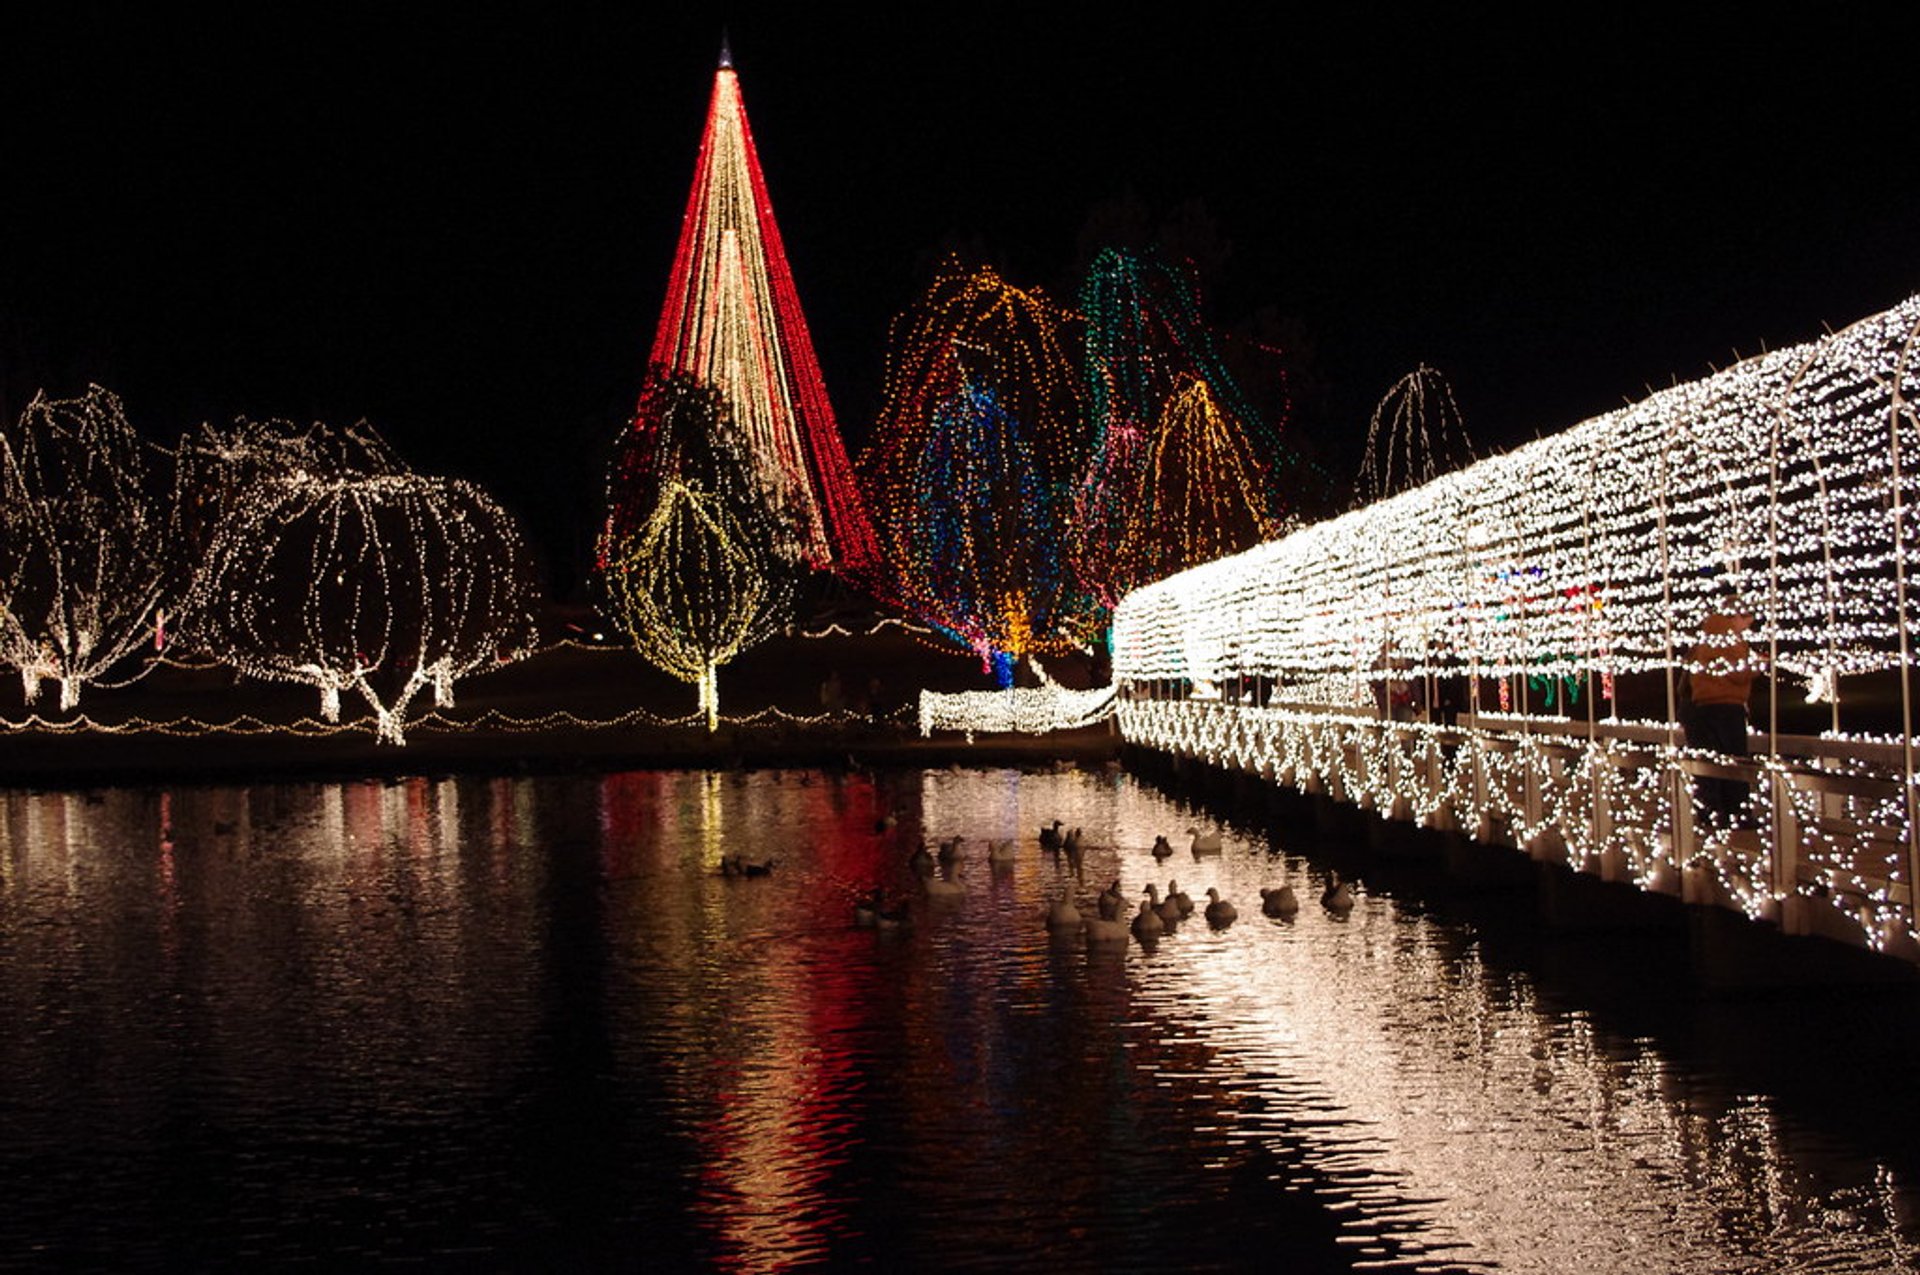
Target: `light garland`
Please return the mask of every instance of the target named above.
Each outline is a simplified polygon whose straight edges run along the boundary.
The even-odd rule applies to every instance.
[[[378,740],[403,745],[406,716],[415,694],[431,685],[438,706],[450,705],[457,678],[526,656],[534,638],[532,560],[511,518],[473,483],[414,474],[365,425],[343,431],[241,422],[229,433],[207,429],[179,451],[190,543],[205,543],[204,564],[185,603],[184,632],[192,643],[251,677],[315,685],[321,692],[323,718],[338,720],[341,691],[357,691],[373,710]]]
[[[1082,728],[1107,719],[1113,712],[1115,689],[1111,686],[1078,691],[1061,686],[1035,660],[1033,667],[1042,684],[1035,688],[1008,687],[1000,690],[945,693],[922,689],[918,703],[919,732],[924,738],[936,730],[965,731],[970,743],[975,732],[1038,734]]]
[[[1438,370],[1423,363],[1393,384],[1377,406],[1369,422],[1367,441],[1356,489],[1360,502],[1372,504],[1428,482],[1473,462],[1473,448],[1449,382]]]
[[[1251,551],[1176,575],[1127,596],[1115,616],[1115,670],[1127,738],[1280,778],[1327,786],[1382,811],[1506,826],[1537,854],[1571,854],[1576,864],[1621,860],[1633,881],[1675,889],[1703,873],[1697,894],[1760,915],[1819,912],[1845,898],[1865,941],[1916,955],[1907,890],[1916,873],[1911,714],[1896,748],[1853,762],[1818,741],[1787,751],[1776,728],[1748,812],[1771,831],[1760,852],[1736,835],[1692,829],[1687,777],[1720,764],[1713,754],[1683,748],[1670,720],[1640,738],[1584,700],[1589,719],[1556,729],[1537,710],[1590,678],[1681,669],[1724,590],[1738,590],[1756,619],[1751,645],[1770,667],[1833,683],[1837,674],[1912,667],[1905,578],[1914,561],[1920,298],[1822,340],[1756,358]],[[1480,716],[1456,752],[1409,724],[1383,725],[1369,711],[1384,679],[1462,679]],[[1493,719],[1494,694],[1517,715]]]
[[[95,384],[78,400],[52,400],[36,394],[17,424],[0,430],[0,637],[0,659],[20,673],[27,703],[35,703],[43,680],[58,681],[61,710],[75,708],[82,689],[153,642],[180,587],[180,564],[157,474],[115,395]]]
[[[755,150],[735,71],[725,58],[716,73],[693,183],[652,356],[652,364],[689,375],[722,391],[760,481],[783,513],[776,544],[782,554],[822,569],[836,566],[858,577],[878,564],[875,539],[835,422]]]

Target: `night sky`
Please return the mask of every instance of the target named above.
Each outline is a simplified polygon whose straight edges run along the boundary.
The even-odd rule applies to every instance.
[[[1637,21],[1597,9],[1552,9],[1483,28],[1436,16],[1332,22],[1283,12],[1175,4],[1151,22],[1114,18],[1110,7],[905,6],[850,15],[822,6],[523,8],[504,18],[402,6],[297,6],[143,6],[10,18],[0,48],[0,412],[14,417],[35,388],[73,395],[94,379],[121,393],[136,424],[155,441],[238,415],[373,422],[418,468],[478,479],[524,517],[564,594],[580,576],[599,513],[602,452],[634,401],[666,283],[724,22],[782,230],[843,430],[857,451],[878,407],[887,326],[952,247],[1069,300],[1101,226],[1207,245],[1208,308],[1223,325],[1288,337],[1301,399],[1290,430],[1337,474],[1352,473],[1372,403],[1421,360],[1447,372],[1476,443],[1507,447],[1767,346],[1803,340],[1920,291],[1920,161],[1914,20],[1808,10],[1792,28]]]

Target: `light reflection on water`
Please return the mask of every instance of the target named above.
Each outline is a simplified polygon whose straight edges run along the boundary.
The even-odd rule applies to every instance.
[[[501,1267],[774,1269],[809,1264],[1038,1269],[1199,1268],[1879,1271],[1911,1264],[1914,1221],[1905,1165],[1820,1132],[1754,1093],[1543,995],[1526,969],[1491,958],[1475,928],[1374,893],[1342,919],[1315,907],[1324,869],[1229,828],[1224,854],[1153,861],[1151,840],[1203,821],[1117,773],[930,772],[869,775],[669,773],[0,796],[0,1266],[210,1267],[299,1261]],[[1106,881],[1220,889],[1242,916],[1221,933],[1192,918],[1152,950],[1095,953],[1049,941],[1039,917],[1069,879],[1033,836],[1055,817],[1085,830],[1084,908]],[[874,883],[911,895],[904,854],[919,838],[967,837],[958,900],[916,900],[917,925],[899,935],[854,927],[850,901]],[[1260,917],[1258,888],[1286,877],[1306,904],[1291,923]],[[727,853],[779,861],[770,879],[726,880],[718,867]],[[1011,867],[988,866],[987,839],[1019,839]]]

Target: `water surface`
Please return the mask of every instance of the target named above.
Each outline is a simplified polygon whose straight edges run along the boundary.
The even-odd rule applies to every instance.
[[[1878,1271],[1910,1266],[1916,1234],[1911,1154],[1893,1134],[1842,1118],[1851,1096],[1787,1094],[1801,1063],[1772,1072],[1688,1033],[1737,1040],[1778,1007],[1702,1011],[1651,986],[1621,1009],[1568,991],[1534,952],[1508,953],[1495,925],[1376,886],[1344,917],[1317,907],[1326,862],[1310,837],[1228,826],[1221,855],[1153,860],[1154,835],[1219,824],[1116,772],[683,773],[0,796],[0,1267],[210,1268],[289,1265],[482,1269],[1100,1269]],[[1193,918],[1148,951],[1051,942],[1039,917],[1066,887],[1083,903],[1116,877],[1132,899],[1149,880],[1233,899],[1241,918],[1220,932]],[[926,900],[904,862],[914,843],[962,835],[961,898]],[[855,926],[851,901],[876,882],[911,902],[915,924],[900,933]],[[1084,882],[1036,845],[1034,830],[1056,818],[1085,830]],[[1259,916],[1259,886],[1294,882],[1306,906],[1292,922]],[[728,879],[717,868],[727,853],[778,860],[766,879]],[[1018,838],[1012,866],[989,867],[986,840]]]

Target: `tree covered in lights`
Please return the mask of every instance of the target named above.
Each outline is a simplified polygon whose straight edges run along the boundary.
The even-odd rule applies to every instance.
[[[408,709],[419,692],[431,686],[437,706],[450,706],[455,679],[529,654],[535,641],[533,565],[513,519],[474,483],[413,473],[364,425],[345,431],[242,422],[229,431],[208,429],[182,443],[183,540],[204,556],[183,618],[190,641],[251,677],[308,684],[320,689],[324,719],[339,720],[341,692],[357,692],[371,708],[379,741],[402,745]]]
[[[618,439],[608,478],[608,513],[598,549],[598,570],[611,610],[643,656],[674,677],[696,685],[710,731],[718,726],[718,668],[778,631],[790,619],[795,572],[778,548],[790,514],[763,481],[734,425],[724,393],[691,377],[656,369],[645,386],[634,422]]]
[[[1086,319],[1085,365],[1093,444],[1085,481],[1076,496],[1071,553],[1081,580],[1107,610],[1128,590],[1172,572],[1249,546],[1276,532],[1287,497],[1274,472],[1300,476],[1306,469],[1280,441],[1281,421],[1266,421],[1237,387],[1201,314],[1199,291],[1192,272],[1153,253],[1106,249],[1094,260],[1080,299]]]
[[[689,375],[718,390],[758,484],[770,495],[776,520],[767,530],[767,545],[788,560],[862,577],[878,564],[878,548],[831,409],[770,201],[730,56],[723,49],[665,304],[652,350],[653,365]]]
[[[1423,363],[1394,383],[1380,401],[1370,418],[1365,452],[1355,490],[1357,504],[1371,504],[1423,484],[1473,461],[1473,448],[1451,388],[1443,373]]]
[[[891,592],[903,607],[973,650],[1007,685],[1014,660],[1037,654],[1062,653],[1084,645],[1092,631],[1091,612],[1065,560],[1063,544],[1073,482],[1084,464],[1080,399],[1064,328],[1071,315],[1036,291],[1017,290],[986,268],[967,269],[950,260],[917,308],[894,321],[884,407],[863,467],[880,537],[891,567]]]
[[[37,394],[17,423],[0,429],[0,657],[20,673],[27,702],[35,702],[43,679],[59,682],[61,709],[74,708],[82,688],[154,641],[180,581],[169,553],[171,506],[154,452],[135,435],[115,394],[93,385],[80,399],[53,400]]]

